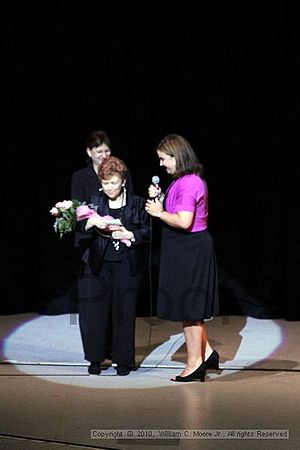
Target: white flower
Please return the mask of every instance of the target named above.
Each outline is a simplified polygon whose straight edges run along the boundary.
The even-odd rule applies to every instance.
[[[58,208],[70,209],[73,204],[74,203],[70,200],[64,200],[63,202],[59,202],[55,204],[55,207]]]
[[[48,212],[52,213],[50,214],[56,217],[60,216],[59,215],[59,211],[56,207],[52,207],[50,211]]]

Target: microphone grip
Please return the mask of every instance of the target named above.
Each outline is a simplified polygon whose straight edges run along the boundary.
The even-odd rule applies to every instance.
[[[161,194],[161,189],[158,193],[157,191],[157,187],[152,185],[149,189],[148,192],[150,199],[155,200],[153,199],[159,198]]]

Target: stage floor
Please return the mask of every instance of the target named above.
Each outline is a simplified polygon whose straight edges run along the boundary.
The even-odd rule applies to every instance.
[[[0,316],[1,365],[0,414],[0,449],[87,449],[91,448],[116,449],[235,449],[300,449],[299,417],[300,409],[300,350],[299,323],[280,320],[262,320],[241,316],[222,316],[207,323],[211,343],[221,356],[220,372],[208,371],[205,382],[175,383],[169,379],[180,372],[186,357],[181,324],[152,318],[137,318],[136,349],[138,368],[125,377],[119,377],[108,360],[100,376],[88,376],[87,363],[83,358],[77,315],[44,316],[30,313],[16,315]],[[111,430],[110,439],[100,438],[104,430]],[[92,437],[91,430],[98,430]]]

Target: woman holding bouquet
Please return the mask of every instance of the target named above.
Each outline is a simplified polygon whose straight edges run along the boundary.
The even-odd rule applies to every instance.
[[[98,172],[103,162],[111,156],[112,150],[111,139],[105,130],[97,130],[90,133],[87,138],[85,144],[85,153],[87,157],[87,164],[85,167],[75,171],[72,175],[71,180],[71,199],[75,199],[81,202],[89,203],[92,196],[97,196],[101,188],[101,184]],[[89,243],[89,238],[85,233],[75,232],[74,244],[76,257],[80,266],[80,260]],[[111,327],[108,327],[107,332],[108,333],[107,340],[106,359],[111,360]],[[127,192],[133,193],[133,186],[132,179],[129,172],[127,172],[126,181],[126,188]],[[75,290],[72,290],[71,297],[74,303],[77,303],[77,292],[75,295]]]
[[[79,223],[80,231],[90,235],[89,245],[83,256],[84,263],[79,276],[78,285],[79,307],[79,323],[85,357],[91,363],[88,370],[90,374],[100,374],[100,362],[105,359],[107,332],[112,323],[112,359],[117,365],[117,375],[128,375],[135,364],[135,346],[134,342],[135,328],[135,308],[141,278],[144,267],[144,253],[143,248],[149,237],[149,228],[143,199],[128,192],[125,188],[127,168],[123,161],[114,156],[104,160],[99,168],[99,172],[102,188],[98,195],[90,196],[90,202],[97,207],[97,212],[100,217],[93,217]],[[106,216],[112,217],[110,221]]]

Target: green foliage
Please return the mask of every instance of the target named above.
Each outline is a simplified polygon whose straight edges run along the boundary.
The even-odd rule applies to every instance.
[[[72,204],[69,208],[61,207],[56,206],[58,211],[58,215],[55,220],[54,226],[55,232],[59,233],[61,239],[63,235],[67,233],[74,232],[77,221],[76,218],[76,211],[77,207],[81,205],[81,202],[73,198]]]

